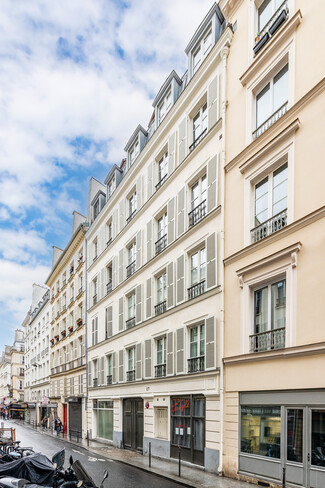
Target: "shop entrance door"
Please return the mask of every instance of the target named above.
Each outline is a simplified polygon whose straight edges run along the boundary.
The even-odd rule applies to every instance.
[[[67,404],[63,404],[63,432],[66,433],[67,433],[67,425],[68,421],[67,412]]]
[[[143,400],[140,398],[129,398],[123,400],[123,442],[124,448],[128,449],[135,450],[142,452],[143,450]]]
[[[307,408],[307,427],[308,431],[307,454],[307,488],[323,488],[325,485],[325,409],[317,408]]]

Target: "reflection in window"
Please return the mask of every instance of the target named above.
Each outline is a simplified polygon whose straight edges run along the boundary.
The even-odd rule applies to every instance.
[[[289,461],[302,462],[303,454],[303,409],[288,409],[287,418],[287,460]]]
[[[280,406],[266,407],[255,407],[241,406],[241,452],[249,453],[280,459],[280,454],[281,421]]]
[[[312,459],[311,461],[312,465],[325,467],[325,410],[312,410],[312,431],[311,435],[312,455]]]

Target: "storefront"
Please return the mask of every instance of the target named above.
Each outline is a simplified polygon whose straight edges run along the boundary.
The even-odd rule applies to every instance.
[[[109,400],[93,400],[93,409],[96,421],[97,429],[97,438],[113,441],[113,401]]]
[[[68,404],[68,430],[65,429],[67,424],[65,415],[63,421],[64,427],[64,431],[68,433],[71,436],[82,437],[82,399],[77,397],[70,397],[66,399]]]
[[[26,408],[25,411],[25,415],[24,419],[26,423],[32,424],[33,422],[36,423],[36,403],[31,403],[28,403]]]
[[[13,403],[9,405],[9,414],[11,419],[15,419],[22,420],[24,419],[24,412],[26,407],[27,409],[27,404]]]
[[[282,482],[283,470],[285,470],[286,483],[290,486],[299,486],[311,488],[323,488],[325,484],[325,389],[304,391],[271,392],[257,393],[253,392],[240,394],[240,436],[239,473],[275,482]]]

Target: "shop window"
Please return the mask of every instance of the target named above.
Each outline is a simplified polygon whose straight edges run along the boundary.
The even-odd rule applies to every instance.
[[[302,463],[303,461],[303,409],[288,409],[287,414],[287,460]]]
[[[109,440],[113,440],[113,401],[101,400],[97,400],[99,401],[94,401],[93,408],[95,413],[97,417],[97,437]]]
[[[241,452],[264,456],[273,458],[280,459],[281,422],[280,406],[264,407],[259,407],[241,406]]]
[[[325,467],[325,410],[312,410],[311,417],[312,415],[311,447],[312,451],[311,462],[312,465]]]

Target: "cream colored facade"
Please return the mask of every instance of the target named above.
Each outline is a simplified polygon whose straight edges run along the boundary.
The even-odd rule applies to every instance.
[[[51,384],[50,393],[50,427],[57,416],[62,420],[65,432],[69,432],[73,436],[77,437],[86,436],[86,428],[84,412],[84,407],[86,391],[85,386],[86,359],[85,352],[85,267],[84,232],[83,225],[86,219],[75,211],[73,216],[72,236],[64,251],[54,247],[52,270],[45,284],[50,288],[51,325],[50,330],[50,380]]]
[[[24,344],[24,335],[23,330],[16,329],[15,334],[15,339],[13,344],[11,347],[9,355],[10,355],[10,384],[9,395],[11,399],[11,415],[14,419],[15,415],[15,410],[20,407],[15,406],[16,403],[24,401],[24,382],[25,360],[24,353],[25,349]],[[24,412],[21,408],[19,415],[22,417]]]
[[[262,480],[270,486],[282,484],[283,468],[286,476],[286,486],[325,487],[324,426],[325,413],[324,354],[324,306],[325,178],[324,164],[325,88],[323,53],[325,43],[323,24],[325,5],[322,1],[289,0],[285,2],[235,1],[221,0],[220,5],[235,31],[228,59],[227,96],[225,190],[225,384],[223,438],[223,471],[228,476]],[[266,29],[258,25],[259,16]]]
[[[0,401],[2,406],[10,405],[10,400],[11,376],[10,353],[10,346],[5,346],[5,350],[2,354],[0,364]]]
[[[226,60],[232,36],[231,28],[226,27],[221,13],[215,4],[195,33],[186,50],[189,62],[188,72],[181,78],[173,71],[162,87],[154,101],[154,115],[147,132],[139,125],[126,146],[126,160],[113,168],[103,184],[91,179],[88,218],[91,224],[87,237],[87,323],[89,400],[88,405],[88,424],[93,438],[106,439],[118,447],[136,449],[147,455],[150,442],[153,455],[165,457],[178,457],[178,445],[182,445],[182,458],[203,466],[208,470],[217,472],[219,467],[221,421],[220,412],[220,382],[223,293],[223,250],[223,187],[222,158],[224,129],[222,114],[225,107],[224,90]],[[199,49],[205,55],[198,61]]]

